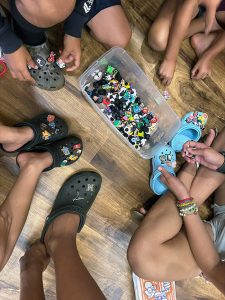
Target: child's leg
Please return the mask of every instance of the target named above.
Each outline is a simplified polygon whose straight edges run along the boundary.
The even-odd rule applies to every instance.
[[[132,238],[128,251],[128,259],[131,266],[135,273],[141,277],[148,279],[161,281],[168,280],[180,280],[190,278],[201,272],[196,264],[191,252],[185,232],[181,230],[182,220],[179,214],[175,203],[176,199],[170,192],[161,197],[147,214],[140,226]],[[193,166],[188,165],[185,170],[181,171],[178,176],[185,184],[187,180],[190,185],[190,177],[192,173],[194,180],[191,186],[190,192],[195,201],[199,205],[205,201],[225,180],[225,175],[210,170],[206,168],[201,167],[194,178]],[[220,151],[225,148],[225,128],[215,140],[213,146],[216,150]],[[209,231],[208,224],[205,225]]]
[[[220,31],[216,34],[211,34],[212,41],[211,44],[206,51],[202,54],[193,68],[191,72],[191,78],[197,80],[206,78],[207,76],[211,74],[211,66],[213,61],[219,53],[221,53],[225,48],[225,31]],[[210,42],[209,40],[206,42]]]
[[[20,300],[44,300],[45,298],[43,286],[42,275],[43,271],[46,269],[49,262],[49,257],[47,254],[45,246],[42,243],[38,242],[32,245],[30,249],[26,251],[25,255],[20,259]]]
[[[176,205],[176,200],[172,193],[169,192],[160,198],[147,214],[132,238],[128,250],[128,260],[133,271],[140,277],[151,280],[166,281],[181,280],[194,277],[200,273],[200,271],[192,255],[185,232],[181,230],[182,224],[182,220],[178,213]],[[185,183],[187,180],[190,184],[194,177],[196,172],[195,166],[191,165],[185,165],[185,168],[179,172],[178,177]]]
[[[176,0],[170,1],[166,0],[163,4],[156,18],[150,28],[148,36],[148,42],[151,48],[157,51],[164,51],[166,48],[170,31],[174,16],[179,4],[181,3],[181,0]],[[193,14],[193,19],[189,27],[186,37],[190,37],[199,32],[204,32],[205,28],[205,17],[195,18],[199,10],[195,10]],[[215,19],[215,23],[213,24],[212,31],[218,30],[218,25]]]
[[[218,54],[225,49],[225,32],[219,24],[225,24],[225,12],[221,12],[217,12],[215,21],[213,27],[214,32],[206,36],[204,33],[199,33],[192,36],[191,41],[193,47],[199,59],[192,70],[191,74],[193,79],[203,79],[207,76],[211,74],[211,65],[213,61]]]
[[[102,10],[93,17],[87,24],[90,29],[92,34],[99,42],[103,44],[108,48],[115,46],[126,47],[130,39],[132,34],[130,25],[127,18],[121,5],[115,5],[110,7],[109,7]]]
[[[180,2],[180,0],[165,0],[161,7],[157,16],[150,28],[148,35],[148,43],[151,48],[157,51],[164,51],[166,48],[169,35],[170,29],[173,19],[175,13],[178,5]]]
[[[34,138],[34,134],[33,130],[29,127],[24,126],[22,127],[13,127],[5,126],[0,124],[0,142],[2,145],[4,150],[9,151],[14,151],[18,149]]]
[[[220,31],[216,31],[216,32],[211,33],[207,35],[203,34],[205,33],[200,33],[194,34],[191,38],[191,44],[193,48],[194,49],[197,56],[200,57],[205,51],[209,49],[209,48],[218,36],[219,33],[220,35]]]
[[[23,153],[18,156],[18,162],[20,166],[20,173],[14,185],[8,195],[6,199],[3,203],[0,208],[0,270],[2,270],[9,258],[12,252],[16,242],[20,234],[25,223],[32,199],[38,181],[41,174],[44,169],[52,164],[52,156],[48,153]]]
[[[54,261],[56,276],[56,281],[57,299],[60,300],[77,299],[82,300],[100,300],[105,298],[101,291],[83,264],[78,253],[76,242],[76,235],[80,219],[78,215],[68,213],[57,217],[49,227],[45,237],[45,243],[48,253]]]

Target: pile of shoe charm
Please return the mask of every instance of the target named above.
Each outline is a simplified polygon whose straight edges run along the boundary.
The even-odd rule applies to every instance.
[[[121,76],[118,70],[109,64],[106,68],[104,73],[97,70],[92,74],[93,77],[93,81],[85,86],[85,90],[86,92],[110,121],[131,144],[139,151],[146,143],[157,129],[159,120],[157,116],[145,106],[144,102],[138,97],[136,89],[130,83],[125,81]]]

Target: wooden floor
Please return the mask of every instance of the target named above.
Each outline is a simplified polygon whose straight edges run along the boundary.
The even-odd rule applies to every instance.
[[[134,296],[130,270],[126,258],[126,250],[135,226],[130,217],[130,209],[143,202],[151,194],[148,183],[149,169],[149,162],[140,158],[129,149],[106,125],[87,103],[80,93],[78,82],[79,75],[96,59],[106,50],[85,32],[82,43],[82,65],[78,72],[66,77],[66,87],[56,92],[46,92],[23,83],[13,81],[8,73],[4,78],[0,78],[0,120],[6,124],[10,125],[44,111],[51,111],[64,118],[70,126],[70,132],[81,136],[84,143],[84,151],[80,160],[72,166],[56,170],[43,174],[36,191],[27,221],[10,260],[0,276],[0,300],[19,299],[19,260],[29,242],[39,237],[46,216],[50,210],[58,190],[67,177],[80,169],[96,169],[103,176],[103,183],[99,195],[90,212],[85,226],[78,238],[78,245],[83,261],[109,300],[133,300]],[[180,117],[187,111],[200,110],[209,114],[208,128],[216,126],[220,129],[225,125],[225,79],[224,72],[225,52],[214,63],[212,77],[202,81],[196,82],[189,79],[190,68],[194,62],[195,56],[188,41],[184,41],[179,57],[176,73],[172,83],[168,90],[171,96],[169,103]],[[156,76],[156,68],[162,56],[149,49],[146,43],[146,36],[149,25],[155,16],[161,1],[129,0],[123,0],[133,31],[132,39],[128,48],[128,52],[137,62],[149,77],[153,80],[160,90],[164,90]],[[223,299],[211,284],[207,284],[200,277],[192,280],[176,283],[178,300],[216,300]],[[0,156],[0,202],[4,200],[18,173],[14,157]],[[45,283],[46,299],[55,300],[55,283],[53,266],[51,263],[44,275]]]

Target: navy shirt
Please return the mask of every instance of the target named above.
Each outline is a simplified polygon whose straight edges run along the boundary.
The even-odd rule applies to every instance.
[[[84,25],[88,22],[89,18],[89,14],[93,5],[94,0],[77,0],[75,7],[73,11],[69,17],[65,20],[64,27],[64,31],[65,33],[74,37],[80,38]],[[22,46],[23,42],[12,30],[10,25],[7,19],[3,17],[0,12],[0,46],[2,49],[3,53],[8,54],[15,52],[18,48]],[[43,31],[43,28],[39,28],[27,22],[24,22],[29,26],[38,30]],[[12,0],[14,8],[15,6],[15,0]]]

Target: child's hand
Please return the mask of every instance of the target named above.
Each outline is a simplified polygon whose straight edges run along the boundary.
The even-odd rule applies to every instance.
[[[27,67],[28,65],[32,68],[36,69],[38,68],[35,64],[26,48],[22,46],[14,52],[10,54],[4,54],[4,56],[5,60],[13,78],[18,79],[22,81],[30,81],[35,84],[35,81],[31,76],[29,72]]]
[[[181,200],[185,198],[189,198],[190,197],[186,187],[185,186],[180,179],[167,172],[164,168],[160,167],[157,169],[162,173],[161,177],[161,181],[166,185],[167,185],[171,192],[175,195],[178,200]]]
[[[176,62],[170,60],[164,59],[164,60],[161,65],[158,72],[160,79],[164,85],[169,85],[171,83],[174,73],[176,65]]]
[[[212,75],[211,74],[211,60],[208,56],[203,54],[199,59],[193,68],[191,72],[191,79],[197,80],[204,79],[208,76]]]
[[[212,148],[203,143],[193,142],[194,141],[190,141],[186,143],[183,145],[182,155],[187,162],[193,164],[197,162],[206,167],[212,170],[215,170],[219,168],[224,162],[224,157],[223,155]]]
[[[62,53],[60,59],[67,64],[70,64],[70,67],[66,68],[67,71],[73,71],[79,67],[80,65],[81,49],[80,38],[73,37],[69,35],[65,34],[64,37],[64,48]]]

